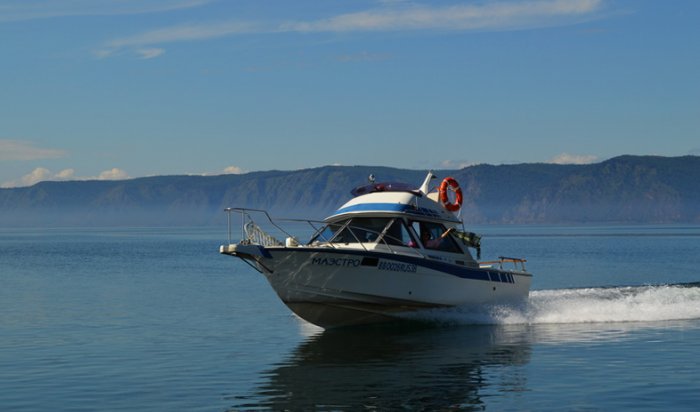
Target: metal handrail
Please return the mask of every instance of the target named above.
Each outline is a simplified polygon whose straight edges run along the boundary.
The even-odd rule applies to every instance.
[[[244,229],[246,236],[246,242],[248,243],[257,244],[265,246],[279,246],[283,245],[283,243],[271,235],[263,231],[254,221],[250,220],[245,224]]]
[[[231,242],[231,225],[230,216],[231,212],[237,212],[241,214],[242,218],[242,225],[243,233],[245,233],[245,218],[247,217],[249,221],[254,222],[254,220],[248,212],[258,212],[264,214],[270,223],[276,228],[285,234],[289,237],[294,237],[283,228],[274,222],[266,210],[258,209],[229,207],[224,209],[225,212],[227,212],[228,236],[229,245]]]
[[[528,260],[521,258],[507,257],[503,256],[499,256],[497,260],[489,261],[485,261],[477,262],[481,265],[499,265],[499,269],[503,271],[503,263],[513,263],[516,270],[518,269],[518,263],[521,271],[526,272],[525,263]]]
[[[231,221],[230,216],[231,212],[236,212],[241,214],[242,218],[242,234],[246,234],[246,240],[253,238],[262,244],[273,245],[283,245],[278,240],[263,231],[257,225],[249,212],[256,212],[264,214],[268,221],[277,229],[289,237],[296,238],[281,226],[275,222],[266,210],[247,208],[229,207],[224,209],[227,215],[228,240],[231,245]],[[350,225],[350,220],[338,229],[335,233],[339,233],[346,229],[349,229],[351,235],[364,250],[367,251],[366,243],[373,243],[382,244],[387,247],[390,252],[394,254],[398,254],[387,241],[387,239],[393,239],[400,242],[400,239],[390,236],[385,233],[368,229],[364,227]],[[316,224],[326,225],[326,222],[317,220],[305,219],[293,219],[285,218],[276,220],[280,222],[288,222],[307,223],[314,231],[311,239],[315,238],[324,227],[317,227]],[[362,242],[352,228],[363,230],[377,235],[377,240],[370,242]],[[246,227],[248,222],[252,222],[255,227],[262,233],[249,236]],[[340,243],[324,238],[327,245],[333,248],[337,248]],[[417,249],[411,248],[417,255],[425,257],[425,255]]]

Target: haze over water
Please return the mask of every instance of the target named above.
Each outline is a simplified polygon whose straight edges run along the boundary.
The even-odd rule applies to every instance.
[[[405,409],[410,410],[620,410],[694,410],[700,399],[700,365],[700,226],[571,227],[507,226],[474,228],[483,234],[484,261],[500,255],[524,256],[534,277],[529,303],[518,307],[488,307],[476,313],[466,308],[432,310],[409,316],[418,322],[397,325],[324,331],[295,317],[278,299],[263,277],[240,261],[217,254],[218,245],[226,241],[225,229],[110,229],[0,230],[0,383],[0,409],[7,410],[309,410]]]

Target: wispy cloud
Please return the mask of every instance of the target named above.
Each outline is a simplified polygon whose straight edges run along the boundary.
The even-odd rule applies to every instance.
[[[0,187],[6,188],[30,186],[43,181],[58,181],[81,180],[120,180],[130,178],[124,170],[117,168],[113,168],[102,172],[96,176],[84,176],[80,177],[75,175],[75,170],[71,168],[65,169],[55,173],[46,168],[41,167],[37,167],[29,173],[16,180],[3,183]]]
[[[140,55],[142,59],[150,59],[155,58],[165,53],[165,50],[161,48],[143,48],[145,49],[140,49],[136,50],[137,54],[139,54]]]
[[[535,28],[577,23],[594,17],[603,9],[603,0],[541,0],[519,1],[506,1],[450,5],[446,6],[420,5],[413,2],[384,1],[379,8],[310,20],[297,20],[274,23],[243,21],[213,22],[167,27],[109,41],[95,54],[101,57],[106,57],[126,48],[139,48],[176,42],[202,40],[242,34],[269,33],[296,33],[405,31],[434,30],[438,31],[511,30]]]
[[[4,0],[0,6],[0,22],[29,20],[73,16],[123,15],[150,13],[197,7],[211,2],[213,0]]]
[[[591,14],[600,8],[602,0],[533,0],[531,1],[514,1],[492,2],[477,4],[461,4],[438,7],[411,4],[405,7],[393,7],[345,14],[315,21],[305,22],[289,22],[280,26],[281,31],[313,32],[324,32],[415,30],[480,30],[484,29],[503,30],[547,26],[554,24],[569,23],[569,19]]]
[[[66,156],[67,152],[61,149],[45,148],[38,147],[31,141],[0,139],[0,161],[7,160],[15,160],[20,161],[59,158]]]
[[[549,163],[558,164],[576,164],[580,165],[593,163],[598,160],[598,157],[593,155],[579,155],[564,153],[562,153],[549,160],[548,164]]]
[[[95,52],[96,56],[101,57],[108,57],[124,48],[135,48],[142,50],[148,46],[165,44],[176,42],[202,40],[222,37],[231,35],[258,32],[264,31],[254,23],[238,22],[229,22],[227,23],[191,25],[184,25],[154,30],[131,36],[115,39],[108,42],[102,48]]]
[[[465,160],[443,160],[440,165],[440,168],[445,169],[462,169],[467,167],[472,166],[476,163]]]

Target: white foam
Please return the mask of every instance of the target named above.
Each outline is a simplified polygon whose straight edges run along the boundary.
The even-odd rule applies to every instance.
[[[670,286],[650,286],[551,290],[533,291],[525,304],[514,306],[490,306],[476,310],[472,307],[461,307],[433,310],[416,313],[410,317],[431,321],[464,324],[539,324],[639,322],[700,319],[700,287],[694,286],[674,285]]]

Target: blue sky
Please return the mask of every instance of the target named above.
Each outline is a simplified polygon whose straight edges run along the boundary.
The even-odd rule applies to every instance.
[[[291,170],[328,165],[380,165],[416,169],[457,168],[472,164],[537,162],[588,163],[624,154],[677,156],[700,153],[700,4],[695,0],[538,0],[460,1],[358,0],[1,0],[0,11],[0,186],[25,186],[41,180],[108,179],[170,174],[218,174],[277,169]]]

